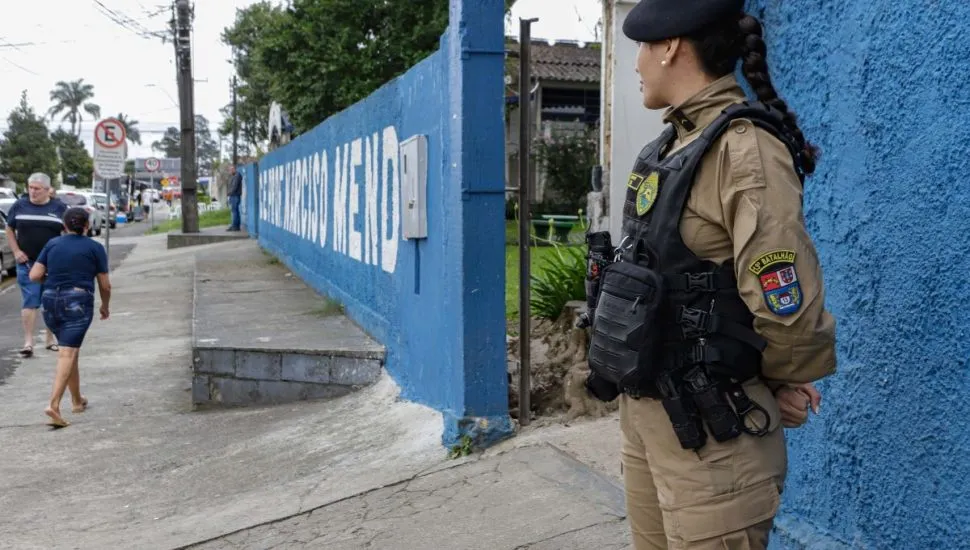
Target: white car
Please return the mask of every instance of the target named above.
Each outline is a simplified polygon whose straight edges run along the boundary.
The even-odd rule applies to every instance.
[[[14,190],[4,187],[0,187],[0,199],[16,199],[17,196]]]
[[[3,234],[6,228],[6,216],[5,211],[0,211],[0,281],[6,276],[16,277],[16,261],[7,241]]]
[[[0,198],[0,213],[4,214],[4,216],[7,214],[10,208],[18,199],[14,198]]]
[[[89,193],[78,191],[67,191],[63,192],[58,192],[57,197],[69,207],[73,207],[77,206],[85,208],[88,212],[90,217],[90,226],[88,236],[92,237],[96,235],[101,235],[105,222],[105,218],[101,211],[97,207],[95,200],[89,196]]]
[[[108,194],[103,193],[94,192],[90,193],[85,193],[90,201],[88,202],[93,202],[101,213],[102,217],[102,229],[104,226],[106,220],[112,230],[117,226],[117,219],[116,208],[114,204],[109,204]]]

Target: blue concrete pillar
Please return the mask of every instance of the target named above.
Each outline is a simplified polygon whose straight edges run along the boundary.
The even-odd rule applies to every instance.
[[[444,440],[446,444],[467,433],[484,445],[512,432],[508,413],[505,304],[504,149],[503,93],[504,73],[504,0],[451,0],[447,41],[449,67],[451,172],[457,177],[451,180],[460,185],[462,217],[461,236],[462,295],[463,309],[461,333],[463,359],[463,410],[456,416],[446,411]]]

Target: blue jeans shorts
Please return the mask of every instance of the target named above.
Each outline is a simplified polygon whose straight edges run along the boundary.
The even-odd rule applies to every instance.
[[[94,293],[86,289],[73,287],[66,287],[58,289],[44,289],[42,294],[43,316],[46,324],[56,337],[59,345],[74,348],[80,348],[93,319],[94,313]]]
[[[22,301],[22,309],[37,309],[41,307],[42,283],[38,283],[32,282],[29,278],[29,273],[33,263],[29,261],[25,263],[18,263],[16,267],[17,281],[21,291]]]

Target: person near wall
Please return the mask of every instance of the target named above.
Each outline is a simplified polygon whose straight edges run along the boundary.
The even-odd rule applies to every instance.
[[[58,199],[52,199],[50,177],[43,173],[34,173],[29,176],[27,183],[28,192],[26,197],[22,197],[9,208],[6,238],[17,262],[17,281],[21,291],[22,301],[22,320],[25,339],[20,354],[25,357],[33,356],[34,337],[37,315],[41,305],[42,284],[30,281],[29,274],[31,267],[48,241],[59,236],[63,230],[62,218],[67,206]],[[51,351],[57,351],[58,347],[51,330],[47,330],[46,339],[46,348]]]
[[[835,372],[835,319],[825,310],[822,272],[813,243],[805,227],[802,206],[803,180],[814,171],[818,150],[808,143],[793,114],[770,81],[762,28],[757,19],[743,12],[743,0],[641,0],[622,23],[625,36],[638,43],[637,70],[646,109],[665,109],[666,130],[639,153],[626,186],[622,232],[615,259],[602,272],[591,332],[589,392],[605,401],[619,400],[622,437],[622,463],[629,520],[635,549],[765,549],[788,471],[784,429],[804,425],[811,409],[818,415],[821,395],[812,383]],[[734,74],[739,61],[745,78],[757,97],[748,101]]]
[[[236,165],[230,165],[230,172],[231,175],[227,193],[229,204],[231,211],[231,223],[226,231],[241,231],[241,225],[240,205],[243,185],[242,176],[237,170]]]
[[[108,319],[111,289],[106,251],[100,243],[86,236],[90,226],[89,213],[81,207],[71,207],[65,214],[63,220],[65,234],[48,242],[39,255],[29,274],[31,280],[38,283],[46,280],[42,297],[45,322],[56,335],[60,344],[54,381],[50,401],[45,413],[49,418],[49,425],[62,428],[70,424],[60,415],[60,404],[66,389],[70,390],[73,413],[82,413],[89,403],[80,391],[79,352],[94,315],[94,285],[97,280],[101,299],[100,316],[102,320]]]

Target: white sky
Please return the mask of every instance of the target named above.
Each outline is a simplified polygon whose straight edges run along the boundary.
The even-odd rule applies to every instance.
[[[8,113],[17,105],[22,90],[26,90],[29,102],[39,114],[44,115],[50,106],[49,92],[57,81],[82,79],[94,85],[95,101],[102,109],[102,117],[123,113],[139,121],[143,145],[130,147],[129,158],[151,156],[150,143],[160,138],[166,127],[179,125],[173,46],[156,38],[146,39],[112,21],[105,13],[105,7],[122,19],[134,19],[135,25],[154,31],[166,30],[172,1],[145,0],[0,0],[3,24],[0,28],[0,131],[6,130]],[[252,4],[255,0],[195,0],[194,44],[195,110],[207,118],[214,131],[222,120],[219,109],[229,102],[232,68],[228,61],[230,51],[219,41],[222,30],[234,20],[235,10]],[[518,35],[518,17],[539,17],[540,21],[532,25],[533,38],[593,40],[601,9],[599,0],[518,0],[505,29],[508,35]],[[81,136],[91,152],[93,121],[84,120]]]

